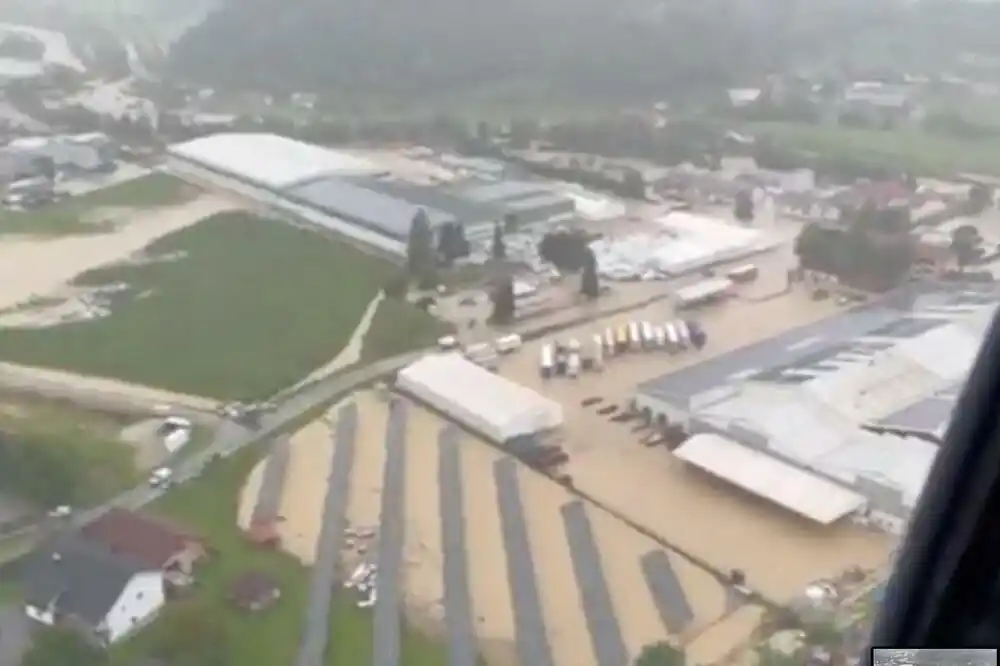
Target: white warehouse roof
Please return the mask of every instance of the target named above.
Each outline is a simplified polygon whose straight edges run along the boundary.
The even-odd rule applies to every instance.
[[[168,149],[172,155],[191,161],[214,170],[240,177],[260,186],[271,188],[285,188],[324,176],[335,175],[372,175],[385,170],[370,160],[346,152],[331,150],[277,135],[264,133],[220,133],[173,145]]]
[[[514,437],[532,434],[559,427],[563,422],[562,408],[560,404],[534,391],[491,372],[467,360],[458,352],[427,355],[398,372],[396,387],[445,414],[467,428],[478,432],[497,442],[503,442]]]
[[[866,499],[860,494],[779,460],[763,452],[746,447],[728,438],[712,434],[693,435],[673,452],[678,458],[734,485],[823,525],[830,524],[866,506]]]

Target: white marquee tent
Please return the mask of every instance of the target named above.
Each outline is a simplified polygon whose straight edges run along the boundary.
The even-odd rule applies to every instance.
[[[563,424],[563,412],[560,404],[534,391],[491,372],[467,360],[458,352],[427,355],[398,372],[396,387],[444,413],[462,425],[500,443],[517,436],[528,435],[556,428]]]

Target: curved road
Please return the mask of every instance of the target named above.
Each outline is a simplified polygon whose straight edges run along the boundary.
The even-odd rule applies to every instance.
[[[250,429],[228,420],[220,421],[211,444],[203,450],[183,460],[174,470],[174,483],[182,483],[198,476],[207,464],[217,456],[229,456],[250,444],[273,435],[302,414],[338,396],[395,371],[412,362],[429,350],[421,350],[378,361],[363,367],[334,374],[291,396],[274,411],[263,416],[260,428]],[[143,484],[123,493],[102,505],[77,513],[73,522],[75,526],[83,526],[92,521],[113,507],[137,509],[157,499],[166,491]]]

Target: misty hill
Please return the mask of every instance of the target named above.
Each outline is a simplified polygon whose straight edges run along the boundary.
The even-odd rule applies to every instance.
[[[920,0],[916,3],[887,0],[830,0],[819,5],[798,0],[704,0],[694,3],[677,0],[425,0],[418,2],[355,0],[222,0],[222,7],[182,37],[173,47],[170,68],[179,78],[220,87],[265,89],[277,91],[316,91],[429,96],[508,88],[538,95],[569,95],[575,98],[658,98],[692,87],[736,84],[768,72],[823,67],[940,65],[942,52],[955,56],[961,50],[994,48],[993,28],[1000,17],[994,4],[985,9],[955,0]]]

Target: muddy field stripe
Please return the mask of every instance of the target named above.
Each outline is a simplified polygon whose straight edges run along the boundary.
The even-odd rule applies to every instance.
[[[601,561],[601,557],[584,504],[578,500],[562,506],[561,512],[575,575],[581,594],[584,612],[598,666],[626,666],[629,661],[627,651],[613,604]]]
[[[666,552],[658,550],[644,554],[640,561],[643,573],[665,626],[673,634],[679,634],[694,620],[694,614],[675,571]]]
[[[273,442],[268,456],[264,464],[258,496],[252,517],[252,523],[272,521],[276,520],[280,512],[280,508],[287,471],[290,461],[290,437],[286,435],[280,437]]]
[[[354,460],[358,416],[356,407],[353,403],[340,408],[334,436],[335,443],[322,516],[322,525],[317,545],[317,557],[313,567],[304,631],[296,661],[296,666],[319,666],[323,664],[329,636],[329,616],[345,528],[350,479]]]
[[[385,457],[378,543],[376,561],[378,567],[376,585],[377,601],[374,608],[373,645],[373,666],[398,666],[400,661],[402,608],[401,575],[405,533],[405,447],[407,432],[408,402],[394,398],[390,406],[385,439]]]
[[[494,473],[504,541],[515,625],[516,639],[521,664],[533,666],[553,666],[552,654],[543,617],[528,534],[519,484],[517,462],[511,458],[505,458],[494,462]]]
[[[444,613],[450,648],[449,666],[477,666],[477,651],[472,614],[469,584],[469,570],[464,509],[464,492],[461,465],[460,443],[461,431],[454,426],[445,426],[440,430],[438,438],[439,454],[439,492],[444,589]]]

